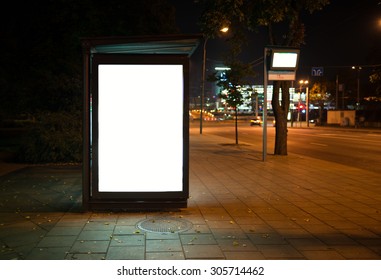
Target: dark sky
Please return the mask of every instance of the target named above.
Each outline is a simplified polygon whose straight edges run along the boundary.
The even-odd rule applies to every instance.
[[[316,12],[311,15],[307,13],[304,17],[306,29],[305,45],[301,49],[301,56],[298,74],[300,76],[308,76],[311,71],[311,67],[323,66],[325,73],[329,74],[356,65],[364,65],[381,64],[381,61],[375,61],[374,52],[381,52],[381,0],[359,0],[355,1],[341,0],[332,0],[330,4],[321,11]],[[177,20],[182,32],[187,33],[200,32],[196,23],[200,12],[200,5],[191,0],[183,0],[179,1],[174,0],[170,1],[176,6],[177,12]],[[264,33],[251,33],[243,56],[246,61],[253,61],[263,56],[263,49],[266,43]],[[222,59],[220,50],[225,44],[221,38],[208,41],[207,56],[209,61]]]
[[[303,49],[306,57],[306,61],[316,65],[322,64],[326,66],[365,65],[374,63],[371,58],[374,47],[380,43],[381,33],[381,27],[378,22],[381,18],[381,1],[377,0],[364,0],[356,1],[334,0],[325,9],[307,18],[306,25],[306,44]]]

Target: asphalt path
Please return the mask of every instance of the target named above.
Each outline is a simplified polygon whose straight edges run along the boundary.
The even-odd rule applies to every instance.
[[[296,124],[288,129],[288,152],[294,154],[302,155],[323,160],[334,162],[379,173],[381,173],[381,130],[329,128],[315,127],[312,124],[310,128],[304,127],[300,127]],[[262,139],[263,131],[262,127],[256,126],[251,127],[248,122],[241,122],[238,129],[239,133],[239,144],[248,144],[255,150],[262,151]],[[205,122],[203,125],[203,133],[221,136],[226,138],[227,142],[235,143],[235,131],[233,122]],[[268,153],[272,154],[274,150],[275,128],[268,125],[267,134],[267,139]],[[199,128],[199,122],[193,122],[191,126],[193,130]]]

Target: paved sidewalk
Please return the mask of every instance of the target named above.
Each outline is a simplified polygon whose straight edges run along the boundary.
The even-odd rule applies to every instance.
[[[81,202],[81,167],[31,166],[4,174],[0,178],[0,259],[163,259],[333,259],[381,259],[381,174],[305,157],[293,155],[282,157],[268,155],[266,162],[262,162],[261,144],[256,145],[243,144],[237,147],[226,139],[204,133],[201,137],[195,129],[191,129],[190,148],[190,197],[188,207],[170,212],[130,212],[112,213],[80,212]],[[188,230],[177,233],[162,233],[146,232],[138,228],[136,224],[148,218],[158,221],[162,218],[188,222],[192,225]]]

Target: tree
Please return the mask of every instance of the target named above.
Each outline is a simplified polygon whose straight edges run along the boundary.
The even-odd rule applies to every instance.
[[[302,20],[303,13],[307,12],[311,13],[322,8],[329,3],[329,0],[259,0],[255,1],[245,0],[223,0],[207,1],[205,2],[214,2],[214,11],[210,8],[203,13],[208,14],[210,18],[215,18],[219,15],[223,15],[224,19],[244,27],[248,30],[254,31],[263,26],[267,31],[269,45],[274,45],[294,47],[299,47],[304,43],[305,29]],[[273,85],[273,97],[272,104],[276,122],[276,134],[274,154],[279,155],[287,155],[287,115],[289,108],[289,89],[292,82],[284,81],[275,81]],[[204,21],[204,24],[210,28],[209,25],[214,26],[215,21],[208,22]],[[281,91],[282,99],[278,98]]]
[[[72,147],[81,147],[82,74],[83,65],[81,44],[80,37],[121,36],[163,34],[177,33],[174,7],[168,4],[167,0],[144,0],[140,1],[122,0],[105,1],[97,0],[42,0],[38,1],[20,0],[15,0],[2,7],[0,21],[0,32],[1,38],[0,55],[0,120],[25,115],[31,116],[36,122],[33,133],[28,133],[31,138],[24,146],[29,145],[24,151],[35,155],[25,155],[25,160],[50,162],[55,161],[63,161],[67,155],[66,151],[78,152],[80,156],[74,156],[71,160],[81,159],[81,149],[72,149]],[[37,154],[42,152],[39,148],[43,148],[44,160]],[[61,120],[67,122],[66,126],[58,124]],[[51,129],[55,133],[49,133]]]
[[[178,32],[175,22],[175,9],[164,0],[146,0],[140,1],[118,0],[109,1],[89,0],[76,1],[72,0],[42,0],[38,1],[16,0],[3,7],[0,19],[0,31],[1,39],[0,50],[1,54],[0,59],[0,111],[13,115],[24,113],[33,114],[40,111],[64,111],[81,109],[82,93],[82,52],[80,42],[80,37],[146,35]]]
[[[381,63],[380,65],[381,59],[381,55],[380,51],[381,45],[381,36],[375,36],[373,43],[369,53],[370,62],[373,64],[372,70],[370,75],[369,78],[370,83],[373,85],[374,91],[375,96],[376,96],[381,99]]]
[[[249,77],[252,72],[248,64],[245,64],[239,61],[235,60],[227,64],[231,69],[226,72],[224,79],[218,79],[217,75],[215,78],[217,81],[217,85],[224,89],[219,93],[219,97],[224,99],[229,106],[234,108],[235,114],[235,144],[238,145],[238,107],[244,103],[247,99],[251,99],[251,94],[244,95],[240,85],[245,84],[245,78]]]
[[[311,13],[317,10],[322,9],[324,5],[328,4],[329,0],[263,0],[259,1],[254,1],[248,11],[248,18],[251,28],[256,28],[263,25],[267,30],[268,36],[268,44],[275,45],[293,47],[300,47],[304,44],[305,28],[302,19],[302,14],[306,11]],[[287,155],[287,116],[289,108],[290,96],[289,89],[291,86],[291,81],[274,81],[273,86],[273,93],[272,106],[276,122],[276,137],[275,141],[274,154],[279,155]],[[281,90],[282,98],[280,101],[279,94]]]
[[[214,1],[206,0],[204,3],[204,9],[199,22],[200,26],[205,38],[213,38],[219,35],[221,27],[229,27],[230,36],[227,36],[226,42],[229,46],[229,50],[224,59],[224,64],[231,68],[226,73],[225,79],[221,79],[214,73],[209,79],[209,81],[215,81],[222,89],[219,95],[230,107],[234,108],[235,114],[235,143],[238,144],[238,107],[243,104],[246,100],[252,97],[249,95],[244,95],[241,89],[242,85],[247,84],[248,79],[252,78],[253,74],[250,64],[242,62],[239,57],[242,51],[242,46],[247,41],[244,32],[245,28],[244,24],[244,13],[242,9],[242,1],[238,0],[230,0],[224,1],[220,0]]]
[[[369,77],[370,82],[375,86],[375,92],[376,96],[381,96],[381,67],[375,67],[372,71],[372,73]]]
[[[332,96],[329,92],[329,84],[326,82],[318,82],[314,83],[309,92],[309,102],[312,103],[318,104],[319,108],[319,123],[322,124],[323,120],[323,112],[325,103],[326,103],[332,100]]]

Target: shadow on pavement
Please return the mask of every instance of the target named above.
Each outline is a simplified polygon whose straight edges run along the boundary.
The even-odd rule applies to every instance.
[[[82,183],[81,166],[50,166],[31,166],[12,172],[0,177],[0,213],[13,212],[79,212],[81,209]]]

